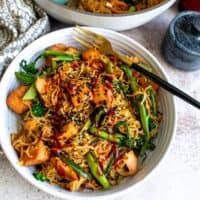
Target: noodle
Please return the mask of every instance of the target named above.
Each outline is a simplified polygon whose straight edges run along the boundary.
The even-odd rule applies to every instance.
[[[79,9],[95,13],[114,14],[121,14],[123,13],[132,12],[130,8],[134,6],[135,10],[138,11],[154,6],[160,3],[163,0],[143,0],[133,1],[115,0],[80,0],[79,5]]]
[[[67,55],[79,56],[77,60],[67,61],[58,60],[55,64],[56,57],[52,56],[47,56],[45,65],[42,69],[34,82],[38,97],[32,100],[31,104],[25,112],[21,113],[21,129],[11,135],[11,142],[19,157],[20,164],[26,166],[36,166],[36,173],[40,178],[43,177],[51,184],[57,185],[71,191],[94,190],[99,190],[103,188],[98,179],[92,176],[90,179],[85,175],[91,173],[91,169],[88,163],[87,156],[90,151],[97,161],[99,174],[105,173],[110,185],[116,185],[123,176],[129,176],[134,175],[137,171],[137,160],[139,156],[145,156],[140,154],[145,146],[152,146],[151,140],[143,140],[146,136],[146,131],[141,116],[141,109],[139,105],[144,106],[144,110],[150,119],[149,127],[151,139],[157,135],[161,114],[155,112],[155,104],[149,91],[154,91],[156,102],[157,104],[157,89],[154,89],[152,82],[142,75],[131,71],[139,88],[135,91],[130,88],[130,81],[127,77],[125,72],[121,67],[124,63],[114,56],[103,55],[95,49],[89,49],[82,52],[72,47],[68,47],[62,44],[58,44],[49,48],[50,51],[67,52]],[[140,63],[140,59],[136,57],[131,57],[135,63]],[[64,153],[64,157],[70,160],[71,165],[61,156],[60,152]],[[8,101],[8,105],[14,112],[15,108],[10,106]],[[111,1],[118,4],[119,0]],[[91,2],[90,1],[81,1],[82,3]],[[54,68],[50,67],[53,62]],[[108,71],[108,66],[112,68]],[[92,127],[96,129],[92,132]],[[35,104],[37,109],[34,109]]]

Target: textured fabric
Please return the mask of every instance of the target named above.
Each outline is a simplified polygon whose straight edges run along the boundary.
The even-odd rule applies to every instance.
[[[15,56],[27,45],[34,40],[48,31],[49,31],[49,22],[48,17],[45,12],[36,5],[30,0],[0,0],[0,76],[2,75],[4,70]]]

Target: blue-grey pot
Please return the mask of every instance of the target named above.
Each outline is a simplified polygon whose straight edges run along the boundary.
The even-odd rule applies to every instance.
[[[187,16],[196,16],[200,17],[200,12],[187,11],[179,14],[173,19],[169,26],[162,44],[162,51],[165,58],[167,62],[168,62],[173,66],[180,69],[189,71],[194,70],[200,69],[200,32],[197,33],[199,34],[190,33],[192,34],[187,37],[192,37],[197,41],[192,43],[192,46],[196,45],[195,50],[190,47],[187,42],[185,45],[184,41],[181,41],[182,38],[177,39],[175,32],[175,28],[177,20],[182,20],[180,19],[184,17],[186,25],[191,23],[191,21],[187,21]],[[196,26],[198,30],[196,31],[200,30],[200,20]]]

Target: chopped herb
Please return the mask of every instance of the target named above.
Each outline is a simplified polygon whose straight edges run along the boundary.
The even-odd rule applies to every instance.
[[[36,77],[34,77],[36,76],[30,73],[22,72],[15,72],[15,75],[18,80],[25,84],[29,85],[33,83],[34,83]]]
[[[152,118],[149,118],[149,131],[154,130],[152,129],[156,128],[156,125]]]
[[[132,7],[131,5],[128,11],[128,13],[135,12],[136,11],[136,7],[132,5]]]
[[[125,127],[127,132],[126,133],[128,136],[129,138],[130,136],[131,132],[130,134],[130,129],[127,121],[120,121],[116,123],[114,127],[114,130],[117,132],[123,133],[125,132],[122,132],[120,128],[123,127]]]
[[[32,110],[32,114],[36,117],[42,117],[45,113],[46,111],[44,107],[41,103],[35,103],[34,105],[33,103]]]
[[[33,62],[29,64],[27,64],[27,61],[23,59],[20,63],[20,67],[27,73],[36,74],[37,73],[37,69],[35,67],[35,62]]]
[[[44,181],[48,181],[48,180],[46,176],[39,172],[34,172],[33,175],[37,180],[44,182]]]
[[[127,85],[122,84],[122,82],[118,80],[114,80],[112,83],[113,87],[119,92],[122,91],[122,92],[125,96],[129,91],[129,86]]]

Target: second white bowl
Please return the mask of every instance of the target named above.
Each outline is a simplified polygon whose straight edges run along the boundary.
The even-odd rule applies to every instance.
[[[157,16],[162,13],[174,4],[176,0],[164,0],[159,4],[155,6],[137,12],[126,14],[117,14],[113,15],[107,14],[98,14],[81,11],[79,11],[67,8],[62,5],[57,5],[59,4],[54,3],[50,0],[35,0],[48,14],[56,19],[65,23],[76,24],[98,27],[106,28],[119,31],[125,30],[137,27],[142,25],[148,22]]]

